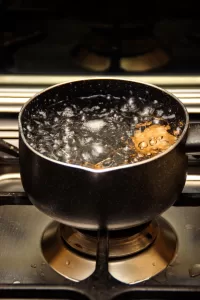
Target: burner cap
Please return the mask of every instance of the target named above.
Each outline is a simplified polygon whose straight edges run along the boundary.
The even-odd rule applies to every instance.
[[[147,248],[151,244],[153,243],[158,233],[159,228],[156,221],[151,223],[146,225],[141,226],[137,231],[136,228],[119,231],[115,232],[116,231],[110,232],[109,239],[109,257],[112,258],[117,257],[115,258],[123,257],[135,254]],[[61,224],[60,230],[60,234],[67,246],[76,251],[84,255],[96,257],[97,241],[97,233],[93,232],[82,231],[71,228]]]

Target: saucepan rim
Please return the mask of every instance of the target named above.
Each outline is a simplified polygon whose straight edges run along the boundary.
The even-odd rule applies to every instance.
[[[176,96],[169,92],[164,89],[152,84],[141,81],[121,79],[122,78],[104,77],[96,77],[92,78],[88,78],[81,80],[76,80],[59,83],[49,87],[42,90],[38,93],[33,95],[22,107],[19,113],[18,118],[18,124],[21,137],[26,146],[33,152],[37,155],[44,159],[49,161],[63,166],[72,168],[82,170],[93,173],[104,173],[113,171],[126,169],[136,167],[145,164],[153,162],[153,161],[162,157],[166,155],[174,149],[176,148],[179,143],[180,143],[187,132],[189,121],[189,115],[184,105]],[[155,88],[156,89],[171,97],[178,102],[178,103],[182,108],[185,113],[185,121],[184,128],[178,140],[170,147],[165,151],[149,159],[138,162],[131,164],[129,164],[113,167],[102,169],[94,169],[87,167],[67,163],[60,161],[55,160],[44,155],[32,148],[25,138],[23,130],[21,121],[23,113],[27,106],[31,102],[45,92],[55,88],[63,85],[72,84],[76,82],[95,81],[97,80],[103,80],[124,81],[131,84],[136,83]]]

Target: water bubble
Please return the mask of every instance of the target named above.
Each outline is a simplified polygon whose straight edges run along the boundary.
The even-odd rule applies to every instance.
[[[165,140],[161,140],[160,144],[164,147],[168,147],[169,145],[169,141]]]
[[[98,156],[100,154],[104,152],[104,149],[101,143],[93,143],[92,146],[92,153],[94,156]]]
[[[88,162],[91,160],[91,156],[88,152],[84,152],[83,154],[82,152],[82,156],[85,161]]]
[[[84,123],[83,126],[85,127],[91,131],[100,131],[106,124],[106,122],[100,119],[101,120],[92,120]]]
[[[173,133],[175,136],[179,136],[180,135],[182,131],[180,127],[177,127],[173,132]]]
[[[82,114],[81,119],[81,121],[86,121],[86,115],[84,114]]]
[[[32,129],[30,125],[27,125],[27,129],[28,131],[32,131]]]
[[[40,111],[37,113],[43,117],[43,119],[46,119],[47,115],[46,117],[46,112],[44,111]]]
[[[105,167],[111,167],[114,162],[111,158],[107,158],[107,159],[103,161],[102,166]]]
[[[167,275],[172,276],[175,274],[171,271],[169,271],[168,270]]]
[[[142,109],[139,113],[140,116],[148,116],[153,115],[155,109],[152,107],[144,107],[143,110]]]
[[[70,117],[74,116],[74,113],[72,109],[68,107],[66,107],[62,113],[63,116]]]
[[[147,147],[149,145],[147,143],[143,141],[144,142],[142,142],[138,145],[141,150]]]
[[[189,270],[189,273],[190,277],[196,277],[200,275],[200,264],[195,264],[192,266],[191,267]]]
[[[176,117],[175,114],[170,114],[172,115],[162,115],[162,118],[165,119],[174,119]]]
[[[18,281],[14,281],[13,284],[20,284],[22,282]]]
[[[191,224],[186,224],[185,227],[187,230],[191,230],[195,227]]]
[[[151,138],[149,141],[149,144],[152,146],[154,146],[157,142],[155,138]]]
[[[163,138],[163,136],[160,136],[156,138],[158,139],[156,140],[161,141]]]
[[[158,117],[161,117],[164,113],[164,111],[160,109],[158,109],[155,111],[155,115]]]

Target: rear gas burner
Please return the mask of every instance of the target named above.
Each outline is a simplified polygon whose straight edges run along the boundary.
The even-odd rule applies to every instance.
[[[73,49],[72,56],[76,63],[84,69],[99,72],[113,71],[120,70],[124,72],[143,72],[152,70],[163,67],[170,61],[170,57],[167,51],[163,47],[151,29],[145,27],[128,27],[122,28],[114,26],[110,28],[102,28],[100,27],[94,28],[84,37],[83,42]]]
[[[129,284],[133,284],[144,281],[156,275],[165,269],[171,262],[175,255],[177,247],[177,238],[173,228],[169,225],[167,221],[161,217],[146,226],[142,226],[140,230],[132,229],[123,231],[121,235],[114,233],[110,233],[109,246],[109,271],[112,276],[123,283]],[[64,277],[74,281],[80,281],[89,277],[95,271],[95,254],[97,241],[95,235],[84,231],[79,231],[75,229],[59,224],[55,222],[50,224],[44,231],[41,244],[43,254],[48,264],[57,272]]]

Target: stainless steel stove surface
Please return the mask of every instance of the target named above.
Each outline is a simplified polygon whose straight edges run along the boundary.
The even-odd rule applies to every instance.
[[[100,232],[96,270],[95,266],[96,262],[92,247],[94,239],[90,235],[85,242],[85,233],[81,233],[82,242],[87,244],[89,256],[79,251],[80,244],[74,242],[75,250],[70,239],[70,232],[76,233],[72,238],[78,240],[80,236],[73,229],[61,226],[31,205],[25,194],[21,185],[18,161],[1,153],[0,164],[0,299],[7,299],[21,298],[28,299],[79,299],[108,300],[113,299],[117,300],[124,299],[167,299],[186,296],[199,299],[200,295],[200,161],[198,157],[190,156],[186,185],[180,198],[175,205],[168,210],[145,230],[152,230],[148,247],[142,252],[134,253],[132,257],[144,257],[139,263],[132,259],[131,253],[127,258],[120,257],[122,248],[113,247],[113,241],[110,235],[110,255],[107,266],[106,255],[107,251],[106,234]],[[16,145],[18,144],[17,113],[26,97],[17,96],[16,89],[1,88],[0,96],[0,137]],[[190,112],[192,122],[199,122],[198,112],[200,108],[200,102],[191,100],[192,105],[187,104],[191,101],[187,99],[185,104]],[[161,239],[156,256],[151,247],[157,243]],[[28,89],[22,94],[30,97],[35,91]],[[12,113],[13,97],[15,98],[16,110]],[[62,244],[59,249],[56,239]],[[179,93],[183,96],[184,92],[179,89]],[[107,267],[112,275],[108,276]],[[154,230],[158,224],[158,233]],[[95,270],[95,276],[89,275]],[[6,100],[5,93],[10,95]],[[62,233],[62,240],[59,233],[60,229]],[[138,245],[138,238],[134,245]],[[200,98],[197,92],[195,97]],[[159,233],[163,238],[163,243]]]
[[[59,275],[46,263],[41,250],[41,243],[42,235],[47,226],[52,223],[52,219],[49,218],[32,206],[5,206],[1,207],[1,212],[0,225],[1,229],[0,274],[0,283],[29,284],[35,283],[40,284],[65,284],[69,282]],[[199,274],[200,276],[200,210],[195,207],[171,207],[163,216],[175,230],[178,237],[178,250],[175,259],[166,270],[149,281],[143,284],[147,285],[149,284],[158,285],[162,284],[167,285],[188,285],[199,286],[200,282]],[[80,272],[83,270],[77,270]]]
[[[193,296],[197,296],[197,291],[200,293],[200,224],[200,212],[199,208],[200,196],[200,176],[188,175],[187,182],[182,196],[176,206],[172,207],[163,214],[163,218],[171,225],[177,235],[178,241],[177,251],[173,260],[168,267],[159,274],[148,280],[135,285],[129,285],[122,283],[120,285],[107,282],[107,288],[102,290],[102,286],[94,282],[94,291],[88,291],[88,286],[74,285],[73,281],[66,279],[53,270],[44,258],[41,246],[42,235],[48,226],[54,226],[54,221],[37,210],[34,206],[30,205],[22,191],[18,174],[14,165],[12,170],[11,166],[9,171],[10,175],[5,176],[5,174],[0,177],[0,202],[2,205],[0,209],[0,298],[25,297],[31,298],[35,295],[39,298],[45,295],[54,298],[50,291],[62,290],[62,297],[67,297],[70,290],[73,289],[77,292],[68,299],[82,299],[81,294],[86,288],[86,294],[91,294],[91,299],[108,299],[112,299],[111,296],[122,292],[127,289],[132,291],[128,299],[133,299],[135,292],[140,291],[139,295],[141,299],[148,299],[147,295],[143,293],[146,289],[151,291],[150,296],[153,291],[161,300],[163,296],[163,289],[168,292],[174,289],[173,285],[180,294],[180,287],[193,291]],[[65,258],[64,273],[69,268],[73,268],[73,260],[70,265],[67,254]],[[88,271],[80,265],[76,269],[79,276]],[[1,164],[0,168],[1,172],[8,172],[9,167]],[[137,270],[133,264],[131,271],[132,271],[132,277]],[[140,271],[145,273],[146,266],[142,265]],[[156,268],[157,260],[153,257],[154,263]],[[99,292],[103,293],[100,298],[98,294]],[[55,298],[61,298],[57,293]],[[34,286],[36,283],[40,287]],[[48,289],[46,285],[51,286]]]

